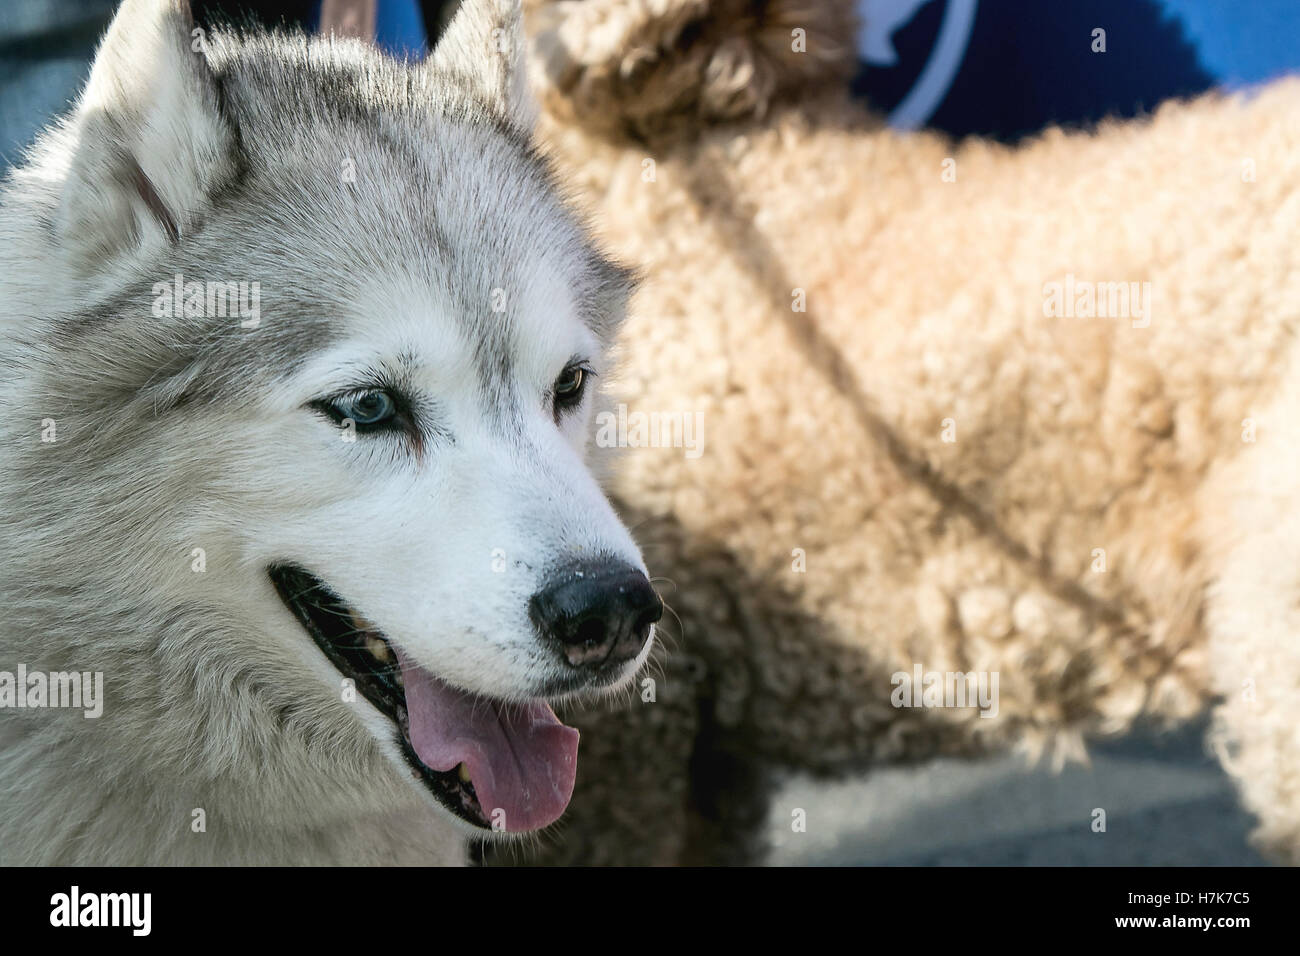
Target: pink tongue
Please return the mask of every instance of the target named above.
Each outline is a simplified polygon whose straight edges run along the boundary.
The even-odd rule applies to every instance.
[[[421,761],[432,770],[451,771],[464,761],[481,807],[490,824],[514,832],[541,828],[557,820],[568,804],[574,786],[579,732],[562,724],[545,701],[506,705],[466,693],[444,683],[410,661],[399,649],[406,698],[410,743]]]

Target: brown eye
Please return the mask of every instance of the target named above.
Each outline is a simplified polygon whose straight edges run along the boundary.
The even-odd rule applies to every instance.
[[[554,397],[554,411],[557,423],[561,414],[572,410],[580,405],[588,379],[596,374],[584,365],[572,365],[565,368],[556,381],[553,387]]]
[[[579,365],[565,369],[556,381],[554,389],[557,400],[574,399],[581,394],[585,384],[586,370]]]

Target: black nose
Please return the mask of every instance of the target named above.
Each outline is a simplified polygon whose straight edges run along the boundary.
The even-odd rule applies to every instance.
[[[629,565],[607,561],[576,564],[564,568],[548,586],[533,596],[530,602],[530,616],[542,634],[558,641],[568,662],[575,666],[592,668],[623,663],[636,657],[646,643],[652,625],[662,617],[663,604],[644,573]]]

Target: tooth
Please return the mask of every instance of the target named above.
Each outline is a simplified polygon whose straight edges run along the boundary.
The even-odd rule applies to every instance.
[[[389,647],[381,638],[377,637],[372,634],[367,634],[365,645],[368,652],[374,657],[382,661],[389,661],[391,654]]]
[[[458,776],[461,782],[468,784],[471,780],[469,771],[465,763],[461,762],[457,767]]]

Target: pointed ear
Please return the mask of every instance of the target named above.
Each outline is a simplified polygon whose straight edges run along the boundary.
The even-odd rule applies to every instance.
[[[109,260],[180,240],[193,225],[213,187],[234,169],[234,139],[220,113],[215,83],[208,67],[202,31],[195,31],[186,0],[124,0],[100,46],[87,83],[69,124],[76,141],[56,220],[61,246],[79,272],[102,268]]]
[[[536,116],[536,107],[527,89],[525,61],[525,40],[520,0],[461,0],[459,7],[435,48],[431,60],[434,68],[459,75],[468,80],[479,94],[521,130],[532,131]]]

